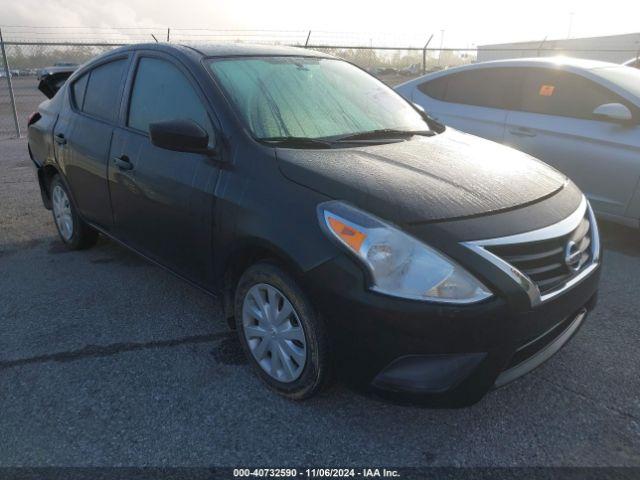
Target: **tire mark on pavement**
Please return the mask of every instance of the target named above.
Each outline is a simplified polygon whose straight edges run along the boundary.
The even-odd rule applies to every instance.
[[[87,358],[93,358],[110,356],[126,352],[144,350],[165,348],[183,345],[205,343],[228,337],[234,334],[230,331],[225,331],[211,334],[190,336],[176,339],[146,342],[135,342],[119,343],[107,345],[88,345],[80,349],[20,359],[4,361],[0,361],[0,371],[15,367],[31,364],[50,362],[68,362],[75,361]]]

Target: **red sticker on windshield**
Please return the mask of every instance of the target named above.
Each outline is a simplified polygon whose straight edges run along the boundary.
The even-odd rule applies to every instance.
[[[540,96],[544,96],[549,97],[553,95],[554,94],[555,86],[551,85],[543,85],[540,87],[539,94]]]

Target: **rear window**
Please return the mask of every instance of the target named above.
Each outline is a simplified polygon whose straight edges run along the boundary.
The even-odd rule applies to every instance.
[[[433,98],[447,102],[454,103],[500,109],[509,109],[513,104],[513,96],[519,80],[518,72],[512,68],[485,68],[449,74],[424,83],[418,87],[425,94]]]
[[[120,95],[122,84],[124,71],[126,63],[124,58],[97,67],[91,70],[81,111],[104,120],[111,121],[115,120],[120,103]]]

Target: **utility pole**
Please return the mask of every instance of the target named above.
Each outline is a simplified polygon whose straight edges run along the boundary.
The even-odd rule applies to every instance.
[[[569,15],[569,23],[568,30],[567,39],[571,38],[572,33],[573,21],[575,13],[576,12],[570,12]]]

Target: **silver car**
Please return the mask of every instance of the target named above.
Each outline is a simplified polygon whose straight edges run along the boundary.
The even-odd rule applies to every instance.
[[[601,217],[636,227],[640,225],[640,70],[615,64],[568,58],[537,58],[488,62],[464,66],[426,75],[397,86],[396,90],[408,99],[426,110],[432,117],[456,129],[509,145],[537,157],[567,174],[587,195],[596,211]]]

